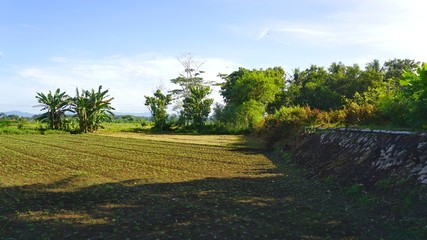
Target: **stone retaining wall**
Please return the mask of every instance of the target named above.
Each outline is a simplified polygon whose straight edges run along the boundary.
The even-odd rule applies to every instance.
[[[375,130],[336,129],[332,130],[324,130],[305,134],[291,146],[294,152],[294,159],[299,163],[313,170],[317,174],[323,176],[335,176],[344,181],[362,183],[367,185],[371,185],[381,179],[390,177],[411,178],[417,183],[427,186],[427,135],[408,132],[387,131]]]

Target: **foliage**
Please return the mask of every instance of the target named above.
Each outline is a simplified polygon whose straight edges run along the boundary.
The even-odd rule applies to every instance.
[[[368,64],[366,70],[362,71],[358,65],[346,66],[342,63],[332,63],[330,67],[326,70],[322,67],[314,65],[303,71],[296,69],[292,77],[287,80],[287,88],[281,93],[280,102],[275,105],[281,104],[286,106],[301,105],[307,105],[313,108],[327,111],[331,109],[334,110],[344,107],[347,100],[353,98],[356,92],[361,93],[382,82],[382,74],[378,68],[378,61]]]
[[[81,132],[95,132],[100,126],[101,121],[111,120],[112,113],[111,110],[114,110],[110,103],[114,98],[108,98],[108,90],[102,91],[102,86],[99,86],[98,91],[92,89],[91,91],[82,89],[81,94],[77,88],[76,91],[76,97],[71,98],[64,92],[61,93],[59,87],[53,95],[51,91],[47,94],[41,93],[37,93],[36,97],[41,105],[36,105],[43,107],[42,110],[48,110],[36,118],[43,121],[47,120],[51,129],[59,129],[72,132],[76,130],[76,119],[66,117],[65,113],[68,111],[76,113],[76,117],[78,122],[79,128]]]
[[[111,97],[111,99],[108,94],[108,90],[102,91],[102,86],[99,86],[98,91],[93,90],[83,90],[83,88],[81,92],[76,88],[76,96],[72,102],[72,108],[73,112],[75,112],[78,119],[79,127],[81,132],[94,132],[100,127],[100,123],[103,121],[111,120],[111,118],[114,114],[110,111],[115,109],[111,105],[111,101],[115,98]]]
[[[142,116],[138,116],[127,114],[125,115],[115,115],[112,122],[123,123],[140,123],[145,122],[149,120],[149,117]]]
[[[419,63],[414,60],[408,59],[391,59],[393,60],[386,61],[383,66],[382,69],[384,73],[384,78],[386,81],[390,81],[395,83],[398,84],[400,80],[404,79],[403,74],[405,72],[415,72],[419,64]]]
[[[331,126],[364,126],[369,125],[419,129],[427,127],[427,85],[426,74],[427,68],[425,63],[419,68],[414,60],[403,59],[395,59],[387,62],[381,67],[378,59],[366,64],[365,70],[361,70],[358,65],[347,66],[342,63],[334,63],[327,69],[313,65],[302,71],[296,68],[291,75],[287,76],[285,87],[276,95],[276,99],[267,106],[269,114],[257,128],[257,134],[263,137],[270,147],[275,143],[284,139],[289,139],[301,132],[304,126],[326,127]],[[226,102],[223,112],[234,106]]]
[[[345,123],[348,125],[364,125],[375,122],[375,112],[376,110],[374,105],[367,103],[359,104],[356,102],[349,102],[345,108],[344,110],[346,115],[345,119]]]
[[[61,92],[59,88],[52,94],[50,90],[48,94],[38,92],[36,96],[37,101],[41,104],[35,107],[42,107],[41,111],[47,110],[47,112],[41,115],[40,119],[44,121],[45,120],[48,122],[51,129],[61,129],[62,125],[61,124],[61,119],[65,117],[65,112],[70,111],[70,98],[65,92]]]
[[[284,83],[284,70],[280,67],[273,68],[269,68],[265,70],[262,69],[258,70],[250,70],[242,68],[224,77],[225,82],[221,87],[221,95],[223,96],[226,103],[242,104],[251,100],[253,100],[265,105],[273,101],[274,101],[276,95],[280,90]]]
[[[183,109],[181,112],[181,116],[185,116],[184,117],[187,121],[191,121],[193,125],[198,129],[201,129],[204,125],[208,117],[211,110],[210,108],[213,102],[213,98],[207,98],[211,91],[209,86],[196,85],[189,87],[189,95],[186,96],[183,101]]]
[[[146,104],[152,113],[155,127],[162,130],[166,124],[174,125],[174,129],[185,131],[212,132],[246,132],[263,129],[262,124],[278,121],[278,125],[285,124],[287,129],[297,123],[278,115],[286,109],[303,109],[308,119],[301,119],[300,126],[348,126],[375,125],[384,127],[422,129],[427,127],[426,64],[419,65],[415,60],[405,59],[395,59],[387,61],[381,66],[378,60],[367,63],[364,70],[358,64],[346,65],[341,62],[334,62],[328,68],[312,65],[303,71],[297,68],[287,75],[281,67],[252,70],[241,68],[227,75],[219,75],[223,80],[220,92],[224,100],[224,104],[216,104],[212,110],[211,123],[207,124],[213,101],[209,96],[212,84],[201,77],[203,73],[200,69],[204,62],[189,55],[178,59],[184,68],[184,72],[170,81],[178,86],[167,95],[157,91],[153,97],[146,97]],[[40,116],[48,121],[51,128],[72,131],[77,120],[64,118],[65,112],[70,110],[70,98],[58,89],[55,93],[38,93],[36,97],[47,112]],[[100,121],[111,119],[111,99],[94,101],[106,106],[98,117],[96,107],[91,110],[89,98],[94,98],[97,93],[83,90],[81,95],[77,89],[77,96],[73,99],[72,110],[76,112],[80,131],[95,131],[99,126]],[[175,101],[175,110],[178,110],[179,116],[168,116],[166,109],[170,101]],[[130,117],[119,121],[137,121]],[[107,94],[99,89],[97,94]],[[285,113],[290,116],[294,113]],[[77,105],[83,106],[77,109]],[[271,125],[264,128],[269,129]],[[91,125],[95,127],[85,127]]]
[[[162,131],[168,117],[167,111],[167,106],[171,103],[172,99],[172,94],[163,94],[160,89],[159,89],[155,92],[153,97],[147,96],[145,96],[146,102],[145,100],[145,104],[149,109],[151,113],[153,121],[154,121],[154,127],[160,129],[160,131]]]
[[[259,128],[257,128],[257,132],[264,140],[267,147],[271,148],[278,142],[284,139],[290,141],[301,133],[303,132],[304,126],[311,125],[311,123],[315,121],[313,117],[313,111],[308,107],[292,106],[294,107],[283,107],[278,110],[275,114],[269,115],[263,121]]]
[[[265,110],[265,105],[254,100],[250,100],[240,105],[236,104],[227,104],[225,108],[219,113],[223,120],[222,121],[226,128],[230,132],[246,132],[250,131],[262,121]]]
[[[212,110],[213,113],[211,119],[215,124],[220,125],[223,120],[224,122],[224,109],[225,105],[220,103],[216,102],[213,107]]]
[[[403,102],[406,103],[408,107],[407,110],[409,117],[408,124],[414,127],[427,127],[427,63],[423,63],[421,66],[416,69],[416,72],[409,71],[405,71],[403,75],[404,79],[400,81],[402,88],[401,101],[403,97],[408,101]]]
[[[410,71],[404,71],[402,78],[403,79],[398,82],[399,86],[391,89],[390,91],[379,100],[379,106],[381,113],[389,119],[393,125],[398,126],[409,127],[417,129],[425,128],[427,123],[427,73],[427,64],[424,63],[416,69],[416,72]]]
[[[206,98],[211,91],[209,86],[213,83],[204,80],[201,76],[204,72],[200,70],[201,67],[205,62],[195,58],[190,54],[189,54],[177,59],[184,68],[184,73],[179,75],[180,76],[170,81],[180,87],[171,91],[177,101],[175,109],[179,110],[180,116],[180,123],[184,126],[189,126],[190,124],[199,129],[203,126],[210,112],[210,107],[214,100]]]
[[[316,108],[324,110],[333,109],[337,108],[341,103],[341,95],[335,91],[333,91],[332,87],[326,83],[332,79],[328,79],[328,73],[323,67],[319,67],[313,64],[311,67],[303,71],[297,75],[298,79],[294,83],[301,84],[300,88],[299,93],[294,93],[295,97],[293,105],[307,105]],[[340,72],[336,74],[341,74]]]
[[[221,117],[226,124],[241,130],[251,129],[261,121],[265,114],[267,105],[275,100],[276,96],[284,85],[284,70],[279,67],[256,70],[250,70],[242,68],[226,76],[222,76],[225,82],[221,85],[221,94],[224,98],[226,104],[222,112]]]

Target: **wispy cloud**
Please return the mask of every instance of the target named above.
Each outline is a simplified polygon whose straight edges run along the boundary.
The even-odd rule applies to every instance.
[[[281,28],[283,29],[279,29],[279,31],[286,32],[290,32],[303,34],[310,35],[326,35],[327,33],[311,29],[303,28]]]
[[[305,25],[301,24],[300,26],[296,25],[295,26],[289,25],[287,26],[286,24],[284,25],[276,28],[276,32],[285,36],[286,37],[292,37],[309,42],[329,42],[334,41],[332,40],[336,38],[336,33],[333,32],[329,30],[324,30],[325,27],[321,26],[311,25]]]
[[[137,112],[146,111],[144,104],[144,95],[151,95],[160,84],[167,90],[171,90],[176,87],[171,84],[169,80],[178,76],[183,72],[183,68],[175,57],[163,56],[140,55],[138,56],[113,56],[100,59],[77,59],[66,57],[52,57],[50,66],[35,66],[22,68],[17,71],[18,81],[30,83],[33,86],[38,86],[35,91],[43,91],[53,90],[60,88],[71,95],[74,94],[76,87],[86,89],[97,88],[100,84],[105,88],[110,89],[110,95],[116,98],[113,103],[117,111],[128,112]],[[238,64],[233,61],[219,58],[205,58],[206,62],[202,68],[206,73],[202,76],[207,80],[219,81],[218,73],[229,73],[237,68]],[[214,93],[214,97],[219,98],[218,93]]]
[[[337,34],[337,38],[334,42],[338,44],[350,45],[362,45],[368,47],[377,51],[392,54],[396,57],[411,57],[426,60],[427,50],[421,46],[427,41],[427,36],[423,30],[427,22],[424,11],[427,7],[427,2],[420,0],[398,1],[400,0],[380,0],[378,1],[359,1],[357,5],[354,9],[347,9],[338,14],[330,16],[328,23]]]
[[[427,9],[427,2],[422,0],[410,0],[406,1],[394,0],[385,0],[371,1],[367,0],[342,2],[337,0],[324,0],[324,4],[331,4],[334,11],[326,11],[320,12],[315,17],[268,19],[261,21],[249,23],[231,28],[235,34],[257,41],[268,39],[270,43],[284,44],[288,46],[327,47],[334,48],[339,47],[350,49],[358,48],[368,51],[366,55],[376,55],[381,54],[385,56],[416,58],[425,61],[427,57],[427,48],[422,47],[427,40],[427,35],[423,30],[427,22],[425,15],[425,9]]]

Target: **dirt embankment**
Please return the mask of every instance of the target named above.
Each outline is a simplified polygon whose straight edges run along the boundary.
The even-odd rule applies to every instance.
[[[289,147],[293,150],[294,158],[297,162],[307,168],[312,169],[316,175],[327,177],[331,176],[335,177],[339,180],[348,183],[361,183],[367,186],[371,186],[381,179],[392,178],[409,179],[413,184],[427,186],[427,135],[403,132],[350,130],[338,129],[334,130],[327,130],[303,135]]]

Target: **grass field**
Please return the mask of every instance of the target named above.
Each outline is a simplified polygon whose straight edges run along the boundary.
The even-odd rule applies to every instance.
[[[89,134],[76,135],[64,134],[45,135],[0,135],[0,239],[221,239],[328,239],[423,239],[426,233],[425,207],[421,210],[414,204],[407,207],[396,207],[392,204],[372,204],[372,199],[349,194],[334,183],[319,182],[292,165],[273,158],[269,152],[241,147],[242,138],[233,136],[191,138],[179,137],[132,135],[116,135],[112,136]],[[408,213],[407,217],[399,216]]]

